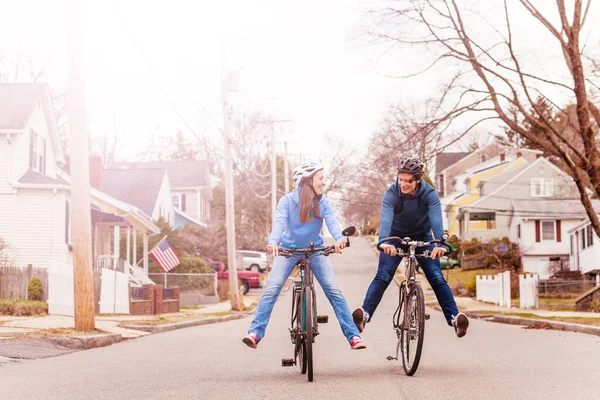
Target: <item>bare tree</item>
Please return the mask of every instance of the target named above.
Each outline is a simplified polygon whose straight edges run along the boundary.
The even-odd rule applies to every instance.
[[[590,99],[587,87],[590,82],[587,69],[591,68],[582,54],[585,21],[592,1],[574,0],[568,4],[563,0],[557,0],[555,5],[543,4],[539,7],[530,0],[503,1],[502,21],[489,25],[486,34],[481,34],[481,23],[488,23],[483,16],[473,11],[474,4],[468,4],[454,0],[409,0],[392,2],[390,6],[373,12],[380,24],[370,33],[373,37],[401,46],[422,47],[434,56],[425,71],[431,71],[438,67],[456,72],[443,96],[445,106],[473,114],[478,113],[482,115],[477,122],[491,118],[500,120],[513,131],[539,146],[547,153],[561,160],[577,184],[581,200],[596,232],[600,236],[600,223],[586,190],[585,182],[589,182],[594,194],[600,197],[600,156],[597,139],[597,127],[600,123],[600,110]],[[519,44],[513,28],[515,12],[525,12],[529,27],[540,27],[553,42],[562,60],[552,59],[555,68],[562,67],[562,75],[527,65],[519,51]],[[564,112],[570,104],[574,104],[576,119],[563,126],[554,124],[536,107],[538,98],[544,99],[558,112]],[[567,131],[576,135],[583,147],[577,148]],[[513,106],[524,119],[518,121],[510,111]],[[525,121],[536,129],[526,129]],[[457,115],[449,115],[447,119],[455,119]],[[559,17],[553,21],[553,13]],[[477,4],[485,8],[484,3]],[[536,50],[526,49],[530,53]]]

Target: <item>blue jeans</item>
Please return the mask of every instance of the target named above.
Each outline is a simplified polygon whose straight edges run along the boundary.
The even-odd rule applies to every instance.
[[[391,256],[380,251],[378,270],[374,279],[368,288],[363,305],[363,308],[369,315],[371,319],[375,311],[382,298],[383,294],[394,277],[396,270],[402,259],[400,256]],[[451,325],[452,317],[458,314],[458,310],[451,290],[443,276],[441,269],[439,260],[428,258],[417,258],[418,261],[428,281],[431,286],[442,309],[445,317],[449,325]],[[416,248],[417,254],[426,249],[432,250],[433,245],[427,248]]]
[[[274,260],[270,277],[267,286],[264,291],[257,306],[253,320],[249,328],[248,333],[255,332],[259,338],[263,337],[275,303],[281,291],[284,284],[290,275],[295,265],[302,258],[294,257],[287,258],[279,255]],[[360,336],[358,330],[355,325],[347,303],[336,283],[333,269],[327,256],[313,256],[310,259],[312,269],[314,276],[321,286],[325,294],[332,306],[339,322],[343,333],[348,341],[354,336]]]

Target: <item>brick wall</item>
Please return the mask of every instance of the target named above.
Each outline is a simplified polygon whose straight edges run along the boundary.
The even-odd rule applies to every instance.
[[[166,313],[175,313],[180,311],[180,289],[178,288],[173,288],[174,290],[174,299],[163,300],[163,312]]]
[[[163,286],[159,285],[144,285],[146,295],[146,299],[138,299],[134,300],[130,299],[130,315],[153,315],[165,313],[175,313],[180,311],[180,288],[173,288],[175,298],[166,300],[163,299]]]

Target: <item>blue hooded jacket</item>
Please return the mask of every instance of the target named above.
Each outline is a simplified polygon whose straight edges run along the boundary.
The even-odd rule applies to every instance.
[[[443,232],[443,226],[440,199],[434,188],[425,181],[421,181],[417,190],[414,195],[402,194],[396,179],[396,184],[392,184],[384,196],[381,212],[379,240],[390,236],[407,237],[416,240],[422,240],[427,241],[432,239],[431,232],[433,232],[433,238],[439,240]]]
[[[292,192],[287,194],[281,198],[278,204],[275,219],[271,233],[268,240],[268,244],[278,244],[284,248],[289,248],[293,243],[299,248],[304,248],[309,247],[310,241],[314,242],[316,247],[321,247],[323,244],[323,236],[319,234],[323,225],[323,220],[326,222],[329,231],[335,240],[339,241],[344,239],[336,219],[335,212],[329,202],[323,195],[319,201],[319,207],[322,219],[316,218],[313,205],[312,217],[312,221],[305,223],[299,221],[300,207],[300,187],[296,187]]]

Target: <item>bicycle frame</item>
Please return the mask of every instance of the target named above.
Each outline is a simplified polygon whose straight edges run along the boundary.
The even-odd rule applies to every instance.
[[[439,244],[446,247],[451,251],[451,247],[446,243],[447,235],[443,235],[441,240],[433,240],[429,242],[415,241],[408,238],[391,237],[383,239],[378,243],[377,248],[382,251],[381,244],[390,241],[398,241],[401,246],[408,247],[408,250],[396,247],[397,256],[407,257],[407,264],[406,279],[400,283],[399,292],[399,301],[398,306],[393,316],[393,326],[398,340],[395,357],[387,356],[387,360],[398,360],[402,348],[402,360],[405,373],[411,377],[416,371],[420,360],[424,339],[425,321],[429,319],[429,315],[425,312],[424,295],[423,290],[416,278],[417,258],[428,257],[432,254],[428,249],[417,255],[415,249],[433,244]],[[414,351],[414,355],[410,355],[410,351]],[[416,342],[411,344],[411,340]]]

